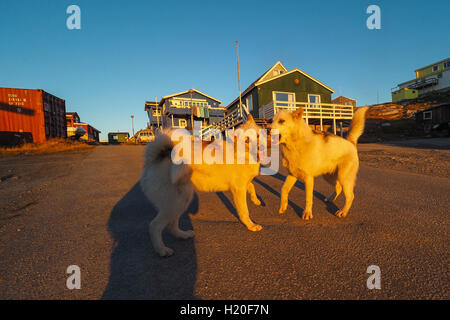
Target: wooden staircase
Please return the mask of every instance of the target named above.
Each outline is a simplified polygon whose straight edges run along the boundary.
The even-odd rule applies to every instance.
[[[231,113],[224,117],[224,119],[216,123],[212,123],[212,124],[204,128],[200,132],[200,137],[204,140],[210,140],[212,136],[216,136],[223,133],[227,130],[235,128],[239,125],[247,121],[247,114],[238,108]]]

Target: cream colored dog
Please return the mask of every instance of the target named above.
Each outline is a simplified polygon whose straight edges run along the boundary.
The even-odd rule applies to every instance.
[[[187,164],[174,164],[171,159],[171,154],[173,145],[169,131],[164,131],[157,134],[154,141],[150,142],[147,146],[145,156],[145,165],[140,180],[140,184],[144,194],[158,210],[158,214],[152,221],[150,225],[150,236],[152,244],[156,252],[161,256],[169,256],[173,254],[173,250],[165,246],[162,240],[162,231],[167,225],[169,231],[175,236],[179,238],[186,239],[193,237],[193,230],[184,231],[179,229],[179,218],[187,209],[193,197],[194,191],[194,187],[191,181],[192,170]]]
[[[174,165],[171,157],[172,151],[178,143],[172,141],[172,135],[169,130],[158,134],[153,142],[148,143],[145,158],[145,166],[140,181],[141,188],[146,196],[158,208],[158,213],[150,225],[150,235],[153,247],[160,256],[169,256],[173,254],[173,250],[165,246],[162,240],[162,231],[167,226],[169,231],[178,238],[187,239],[193,237],[193,230],[183,231],[179,229],[179,219],[181,215],[187,208],[193,196],[194,189],[207,192],[214,192],[231,191],[237,212],[242,223],[251,231],[259,231],[263,227],[254,223],[250,218],[247,203],[247,191],[253,203],[257,205],[261,204],[256,194],[254,186],[251,181],[259,174],[260,164],[255,158],[252,164],[249,160],[252,156],[246,148],[244,156],[246,160],[244,164],[237,164],[237,158],[236,145],[225,140],[221,146],[219,141],[202,143],[202,152],[207,147],[211,149],[222,147],[234,149],[234,164],[227,164],[225,160],[223,164],[207,164],[202,157],[202,163],[197,164],[193,161],[189,164]],[[245,130],[258,128],[251,116],[241,128]]]
[[[305,182],[306,203],[302,218],[306,220],[313,218],[312,211],[314,178],[323,175],[326,180],[335,186],[335,192],[326,201],[334,201],[343,190],[345,197],[345,206],[335,214],[339,217],[345,217],[348,213],[354,198],[354,187],[359,166],[359,162],[356,145],[358,139],[363,133],[367,107],[357,109],[354,115],[347,140],[330,133],[313,131],[302,118],[303,109],[299,109],[293,113],[285,111],[278,113],[273,120],[271,128],[279,130],[283,161],[283,165],[290,171],[281,190],[281,202],[279,213],[282,214],[286,211],[288,203],[288,195],[298,178]]]
[[[260,164],[254,156],[246,147],[244,155],[238,155],[237,144],[239,137],[235,137],[234,144],[226,140],[222,141],[223,153],[225,156],[225,149],[234,148],[234,160],[232,164],[227,164],[224,158],[223,164],[206,164],[203,158],[202,164],[191,164],[192,172],[191,180],[197,190],[207,192],[216,192],[231,191],[236,210],[241,221],[250,231],[259,231],[263,227],[254,223],[250,218],[247,203],[247,191],[250,195],[251,200],[256,206],[261,204],[256,194],[254,186],[251,181],[259,174]],[[254,129],[258,127],[250,115],[247,122],[239,127],[244,132],[249,129]],[[216,140],[212,143],[203,143],[202,150],[207,147],[211,149],[218,146],[220,142]],[[238,157],[243,157],[246,163],[240,164],[237,162]],[[249,160],[252,159],[253,163]]]

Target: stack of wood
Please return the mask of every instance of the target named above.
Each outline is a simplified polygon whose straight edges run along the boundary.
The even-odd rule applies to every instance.
[[[367,118],[378,119],[391,120],[395,120],[406,119],[414,117],[415,113],[422,110],[427,109],[433,106],[432,104],[424,103],[420,103],[407,105],[403,105],[392,103],[383,103],[385,104],[369,105],[369,109],[367,113]]]

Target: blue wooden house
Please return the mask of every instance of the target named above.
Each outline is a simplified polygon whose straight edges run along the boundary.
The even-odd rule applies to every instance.
[[[167,128],[181,128],[192,129],[191,116],[193,113],[194,122],[199,122],[205,127],[213,124],[223,119],[226,108],[220,106],[221,101],[195,89],[191,89],[185,91],[165,96],[158,102],[147,101],[144,105],[149,117],[150,125],[154,128],[160,127]]]

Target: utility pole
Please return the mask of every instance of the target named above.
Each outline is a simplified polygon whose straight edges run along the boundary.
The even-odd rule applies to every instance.
[[[243,115],[242,112],[242,100],[241,95],[240,78],[239,61],[238,43],[238,40],[236,40],[236,44],[237,60],[237,65],[238,81],[239,99],[239,105],[241,116]],[[249,112],[246,106],[245,109],[248,115]]]
[[[190,89],[189,92],[191,100],[191,120],[192,134],[194,137],[194,110],[193,105],[192,98],[194,91],[193,89]]]
[[[239,62],[238,42],[238,41],[239,40],[236,40],[236,44],[237,60],[237,65],[238,81],[239,99],[239,106],[241,114],[242,116],[242,103],[241,96],[240,79]]]
[[[134,115],[131,115],[132,125],[132,131],[133,135],[132,135],[134,138]]]
[[[158,130],[160,126],[159,117],[160,117],[159,106],[157,98],[157,96],[155,97],[156,109],[157,125]]]

